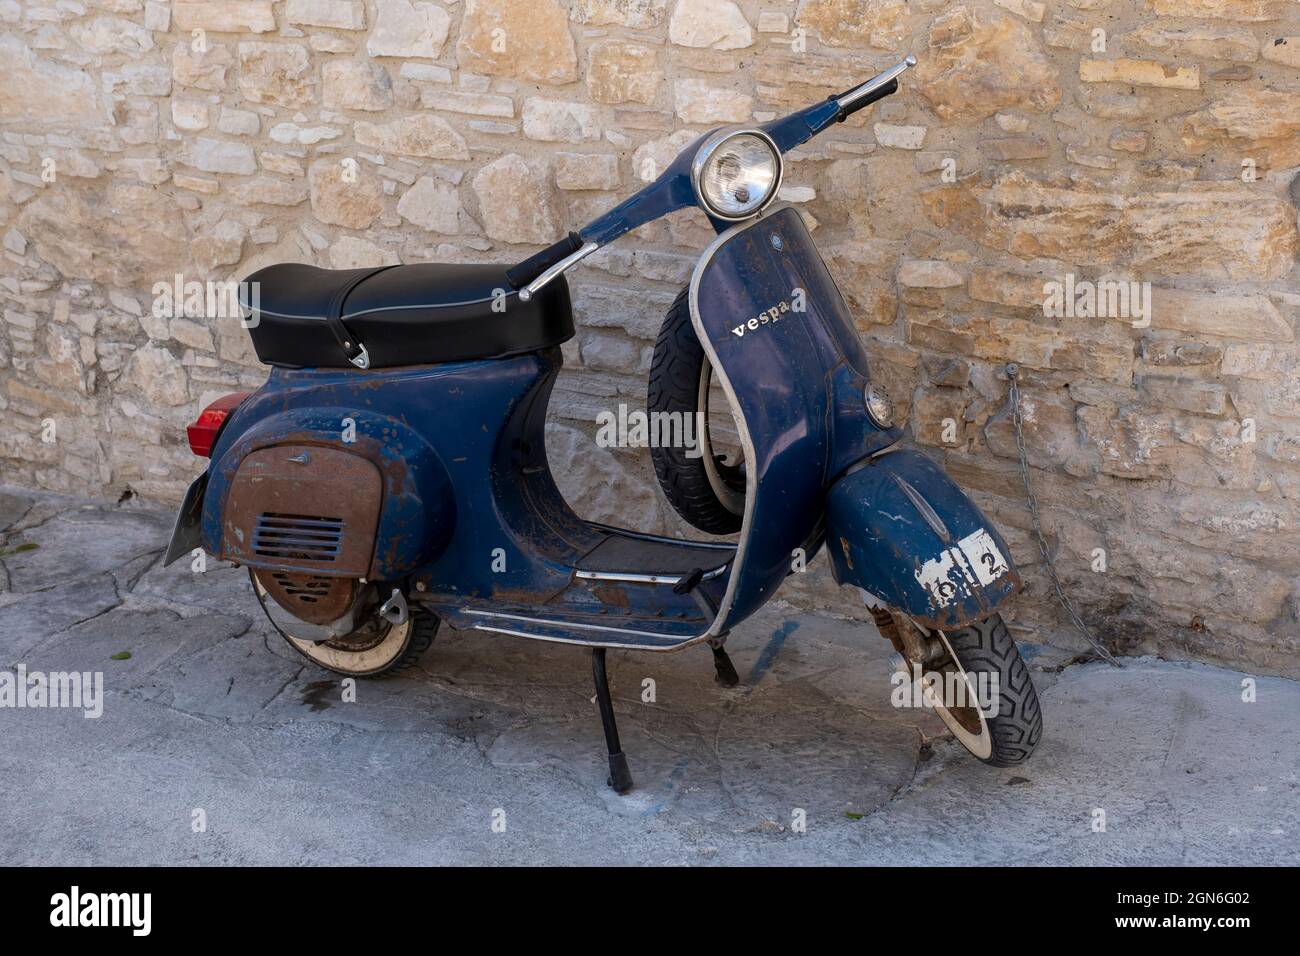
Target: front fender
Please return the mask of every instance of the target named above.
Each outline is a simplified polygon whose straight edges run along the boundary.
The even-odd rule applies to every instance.
[[[862,588],[894,608],[911,615],[921,626],[950,631],[986,617],[1018,589],[1021,582],[1003,538],[977,507],[934,461],[916,451],[900,450],[873,458],[835,483],[827,495],[827,544],[837,582]]]

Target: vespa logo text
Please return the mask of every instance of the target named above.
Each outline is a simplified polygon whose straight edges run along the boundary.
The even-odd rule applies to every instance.
[[[800,309],[792,309],[791,302],[783,300],[776,305],[772,307],[732,329],[733,334],[741,339],[747,331],[754,331],[763,326],[774,324],[779,321],[792,311],[804,311]]]

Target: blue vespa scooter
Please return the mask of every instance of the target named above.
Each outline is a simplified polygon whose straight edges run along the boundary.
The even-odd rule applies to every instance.
[[[608,744],[611,786],[624,793],[633,783],[620,745],[604,667],[606,648],[662,652],[708,643],[722,684],[739,680],[723,646],[728,632],[770,600],[795,563],[827,547],[836,581],[861,590],[882,634],[895,645],[895,666],[911,672],[955,736],[979,759],[1003,767],[1025,761],[1042,733],[1033,683],[996,609],[1020,587],[1005,541],[940,467],[916,452],[895,448],[903,433],[886,394],[870,380],[868,361],[847,308],[796,209],[773,205],[782,177],[782,154],[895,90],[911,56],[862,85],[770,123],[713,130],[694,142],[653,182],[584,228],[513,268],[491,264],[417,264],[334,272],[296,263],[271,266],[249,277],[246,317],[258,356],[273,368],[263,388],[213,403],[189,430],[193,450],[212,459],[181,507],[167,562],[197,547],[248,569],[257,596],[274,626],[304,656],[337,674],[368,676],[400,671],[429,646],[439,625],[591,647],[598,703]],[[716,454],[707,427],[696,450],[656,448],[655,468],[668,499],[687,520],[706,532],[737,535],[734,543],[681,540],[605,526],[576,516],[555,487],[543,443],[548,400],[561,362],[560,344],[575,334],[565,271],[632,229],[689,205],[699,205],[718,231],[663,325],[651,375],[650,412],[695,414],[718,383],[737,427],[738,455]],[[973,690],[964,700],[931,691],[955,677]],[[981,705],[974,694],[976,679],[993,678],[994,700]]]

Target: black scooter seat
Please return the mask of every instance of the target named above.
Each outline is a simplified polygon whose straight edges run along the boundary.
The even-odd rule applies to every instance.
[[[352,336],[367,349],[370,368],[439,363],[505,357],[539,350],[560,344],[575,335],[568,286],[562,275],[525,303],[506,280],[507,264],[409,264],[380,269],[330,270],[302,264],[277,264],[252,274],[241,289],[241,298],[256,353],[263,363],[279,366],[353,368],[325,320],[338,295],[344,296],[339,316]]]

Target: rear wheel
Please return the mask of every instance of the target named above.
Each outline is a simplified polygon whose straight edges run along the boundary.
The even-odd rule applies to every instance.
[[[957,630],[930,632],[948,652],[939,660],[923,669],[923,677],[933,688],[926,696],[959,742],[978,759],[993,766],[1010,767],[1026,761],[1042,735],[1041,708],[1027,668],[1000,615],[995,615]],[[965,702],[950,692],[958,680],[967,687]]]
[[[436,614],[416,605],[409,606],[406,622],[399,625],[383,619],[374,613],[376,601],[360,595],[356,600],[366,603],[355,616],[357,624],[352,630],[325,640],[312,640],[300,635],[313,634],[321,625],[305,621],[294,621],[277,597],[278,590],[273,582],[271,591],[264,585],[255,570],[250,569],[250,577],[256,594],[272,625],[296,651],[320,667],[345,676],[378,678],[402,673],[413,667],[434,641],[440,621]]]

